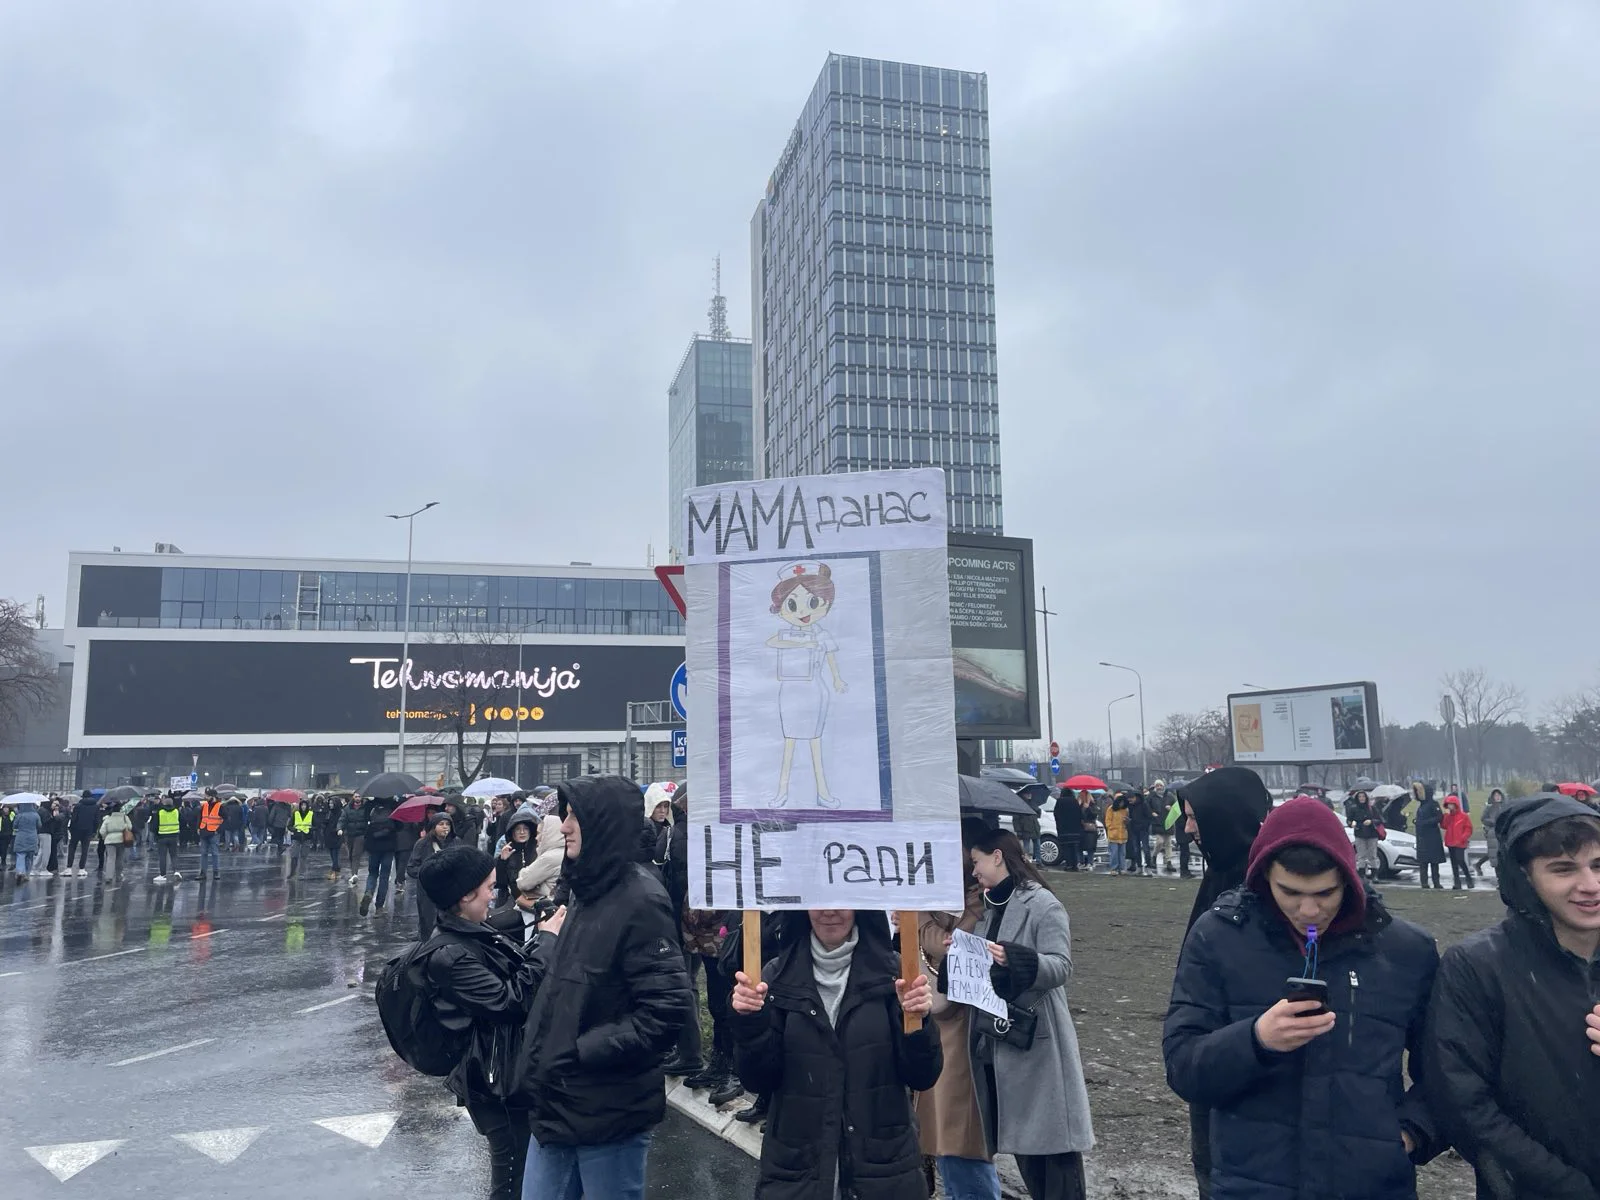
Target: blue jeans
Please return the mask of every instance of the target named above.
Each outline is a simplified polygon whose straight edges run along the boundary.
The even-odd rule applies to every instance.
[[[943,1191],[948,1200],[1000,1200],[1001,1194],[996,1168],[993,1163],[985,1160],[946,1155],[936,1157],[936,1163]]]
[[[15,871],[16,875],[28,875],[32,872],[37,851],[14,851]]]
[[[1108,868],[1112,871],[1118,871],[1123,870],[1126,864],[1126,850],[1125,843],[1109,842],[1107,847],[1108,853]]]
[[[627,1139],[597,1146],[543,1146],[531,1138],[523,1180],[522,1200],[641,1200],[644,1194],[646,1161],[652,1135],[648,1131]]]
[[[203,877],[208,868],[208,861],[213,872],[220,872],[220,860],[218,847],[219,841],[219,836],[217,832],[201,831],[199,835],[200,853],[200,873]]]
[[[376,889],[375,902],[380,908],[386,904],[393,856],[392,850],[368,850],[368,874],[364,891],[368,895],[373,895]]]
[[[335,873],[340,872],[340,843],[336,840],[329,846],[329,850],[331,859],[331,870]]]

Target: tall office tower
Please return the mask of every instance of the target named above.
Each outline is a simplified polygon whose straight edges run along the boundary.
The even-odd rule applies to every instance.
[[[832,54],[829,58],[771,175],[751,226],[754,430],[757,467],[766,477],[934,465],[946,468],[951,528],[961,532],[1002,533],[987,89],[986,75]]]
[[[751,421],[751,341],[730,336],[718,257],[715,288],[708,314],[710,322],[709,336],[693,335],[668,392],[669,444],[669,496],[668,517],[670,562],[680,558],[682,496],[686,490],[706,484],[750,479],[758,473],[753,464]]]

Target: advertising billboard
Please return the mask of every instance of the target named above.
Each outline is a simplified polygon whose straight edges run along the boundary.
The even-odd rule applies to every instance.
[[[1375,684],[1368,681],[1263,692],[1229,694],[1228,701],[1234,760],[1242,764],[1306,764],[1379,761],[1382,757],[1381,721]]]
[[[1040,736],[1040,699],[1031,539],[953,533],[948,539],[948,566],[957,735],[968,738],[1036,738]]]
[[[377,641],[96,639],[86,645],[83,735],[90,738],[305,736],[392,734],[398,729],[401,664],[400,645]],[[519,720],[524,734],[622,730],[628,701],[666,699],[684,656],[676,645],[526,643],[520,654],[516,643],[411,644],[406,665],[408,731],[454,725],[460,712],[469,727],[502,726],[509,732]]]

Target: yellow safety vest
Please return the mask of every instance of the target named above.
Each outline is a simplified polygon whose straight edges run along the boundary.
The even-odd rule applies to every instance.
[[[170,808],[162,807],[157,810],[157,836],[176,835],[180,832],[180,812],[175,806]]]
[[[310,835],[315,814],[311,811],[301,812],[294,813],[294,828],[296,834]]]

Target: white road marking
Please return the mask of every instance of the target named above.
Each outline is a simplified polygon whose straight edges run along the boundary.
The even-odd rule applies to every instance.
[[[148,946],[140,946],[129,949],[86,958],[66,961],[56,964],[52,966],[62,967],[97,961],[139,953],[147,950]]]
[[[109,1140],[25,1147],[26,1152],[61,1182],[65,1182],[122,1145],[126,1139]]]
[[[281,912],[253,919],[256,923],[267,922],[277,920],[284,919],[286,914]]]
[[[361,992],[352,992],[335,999],[297,1010],[301,1015],[325,1009],[360,998]]]
[[[268,1127],[237,1127],[228,1129],[172,1134],[174,1138],[205,1155],[217,1163],[225,1165],[235,1161]]]
[[[212,1043],[217,1039],[211,1038],[205,1038],[133,1057],[109,1065],[113,1067],[120,1067],[134,1064]]]
[[[192,933],[189,940],[194,940],[211,937],[226,931],[221,929],[215,929],[198,933]]]
[[[315,1124],[371,1148],[377,1148],[386,1138],[396,1122],[399,1114],[394,1112],[380,1112],[344,1117],[333,1117],[315,1120]]]

